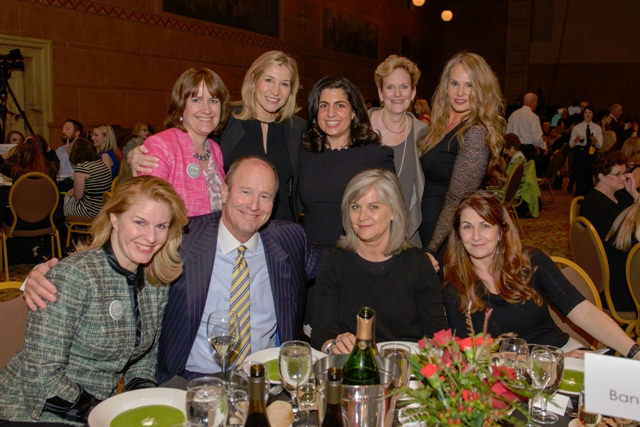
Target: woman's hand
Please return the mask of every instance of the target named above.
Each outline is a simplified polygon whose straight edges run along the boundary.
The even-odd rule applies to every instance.
[[[156,156],[147,155],[149,151],[144,145],[140,145],[129,152],[127,158],[132,170],[133,176],[137,176],[140,174],[146,174],[150,173],[159,166],[159,160]]]
[[[47,304],[44,300],[55,303],[56,299],[57,288],[45,277],[46,273],[60,261],[56,258],[52,258],[45,263],[40,264],[32,269],[24,283],[23,296],[27,305],[31,311],[35,311],[46,308]]]
[[[331,354],[349,354],[352,350],[356,340],[355,334],[348,332],[336,336],[335,343],[331,347]],[[323,351],[326,351],[326,347],[335,340],[328,340],[322,347]]]
[[[625,188],[628,193],[632,196],[634,200],[638,200],[638,194],[637,187],[634,176],[632,173],[628,173],[626,174],[625,175]]]
[[[427,252],[428,257],[431,262],[435,272],[437,273],[440,269],[439,263],[437,259],[429,252]]]

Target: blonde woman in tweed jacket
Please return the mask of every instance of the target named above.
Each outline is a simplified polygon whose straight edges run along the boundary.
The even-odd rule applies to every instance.
[[[57,300],[45,310],[30,313],[24,346],[9,362],[0,375],[0,420],[28,422],[60,422],[83,425],[91,408],[100,401],[116,393],[119,380],[123,374],[126,390],[155,386],[154,380],[159,332],[168,295],[168,284],[182,273],[182,264],[178,252],[187,218],[184,203],[169,184],[156,177],[146,176],[131,179],[122,185],[97,216],[93,228],[93,239],[90,245],[79,248],[78,252],[59,262],[46,276],[58,286]]]

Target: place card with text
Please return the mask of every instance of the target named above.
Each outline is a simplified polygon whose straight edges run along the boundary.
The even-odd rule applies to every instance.
[[[584,377],[585,399],[585,407],[586,411],[599,414],[620,417],[640,421],[640,389],[637,382],[640,377],[640,361],[632,360],[619,357],[607,356],[590,353],[585,353]]]

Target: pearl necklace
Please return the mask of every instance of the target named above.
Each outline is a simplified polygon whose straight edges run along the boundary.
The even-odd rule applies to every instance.
[[[403,130],[395,131],[391,129],[390,129],[386,122],[384,118],[384,109],[383,107],[381,116],[381,120],[385,129],[389,132],[396,135],[400,135],[405,133],[407,128],[407,121],[408,123],[406,112],[404,115],[404,123],[402,129]]]

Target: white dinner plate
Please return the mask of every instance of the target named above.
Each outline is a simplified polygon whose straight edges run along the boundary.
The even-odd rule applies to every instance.
[[[279,356],[280,347],[275,347],[262,350],[249,354],[246,358],[244,362],[242,367],[245,372],[249,375],[249,371],[251,362],[258,363],[266,364],[269,362],[275,361],[276,367]],[[312,349],[312,356],[315,362],[316,361],[327,356],[326,353],[321,352],[313,348]],[[277,379],[270,378],[270,383],[275,384],[280,384],[279,376]]]
[[[411,352],[411,354],[417,354],[420,352],[420,348],[417,343],[418,342],[402,341],[385,341],[387,342],[383,342],[377,343],[378,350],[381,350],[383,346],[387,344],[391,344],[395,343],[402,344],[410,348]]]
[[[184,413],[186,402],[186,391],[172,388],[164,388],[160,387],[135,390],[119,394],[111,397],[98,404],[90,413],[88,419],[88,423],[90,427],[109,427],[113,418],[125,411],[148,405],[167,405],[178,409]]]

